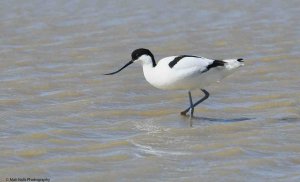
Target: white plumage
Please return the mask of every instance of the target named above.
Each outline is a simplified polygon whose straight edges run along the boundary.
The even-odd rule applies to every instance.
[[[152,85],[157,88],[165,90],[189,90],[190,107],[181,113],[181,114],[185,115],[188,111],[191,111],[190,117],[194,116],[193,115],[194,107],[208,98],[209,93],[203,88],[211,84],[219,81],[224,78],[228,75],[232,73],[237,68],[244,65],[242,59],[214,60],[196,56],[185,55],[177,56],[172,56],[161,59],[158,63],[156,63],[153,54],[147,49],[140,48],[132,52],[132,60],[120,69],[114,72],[105,75],[111,75],[117,73],[129,65],[137,62],[141,64],[143,68],[143,72],[146,80]],[[205,97],[201,99],[196,103],[192,103],[191,90],[200,89],[205,93]]]
[[[212,68],[207,72],[207,66],[212,64],[214,60],[204,58],[196,57],[186,57],[181,59],[174,67],[170,68],[169,63],[174,60],[175,56],[162,58],[155,67],[152,67],[152,64],[146,64],[142,61],[144,75],[147,81],[152,85],[157,88],[167,90],[190,90],[199,89],[203,88],[224,78],[229,74],[230,74],[233,69],[243,65],[243,63],[241,63],[236,60],[224,60],[226,66]],[[149,58],[143,57],[144,61]]]

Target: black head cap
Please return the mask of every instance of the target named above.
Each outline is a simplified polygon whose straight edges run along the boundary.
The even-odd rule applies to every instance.
[[[144,48],[140,48],[135,50],[134,50],[131,55],[132,59],[133,60],[137,60],[140,56],[145,55],[147,55],[151,57],[152,59],[152,63],[154,68],[156,65],[156,63],[153,55],[150,50]]]

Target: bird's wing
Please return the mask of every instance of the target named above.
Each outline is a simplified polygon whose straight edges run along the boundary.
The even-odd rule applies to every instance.
[[[211,65],[213,64],[215,60],[213,60],[201,57],[195,56],[184,55],[180,56],[177,56],[172,58],[174,59],[170,60],[168,64],[171,69],[172,69],[180,71],[179,70],[191,69],[196,71],[203,72],[209,69],[209,65]]]

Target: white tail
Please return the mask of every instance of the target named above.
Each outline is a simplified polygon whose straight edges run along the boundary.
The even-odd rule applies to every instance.
[[[231,59],[223,60],[225,63],[225,65],[224,65],[226,69],[231,70],[237,68],[241,66],[244,66],[243,59],[241,58],[237,59]]]

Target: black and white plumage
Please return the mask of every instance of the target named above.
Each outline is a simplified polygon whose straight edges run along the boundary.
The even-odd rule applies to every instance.
[[[208,98],[209,94],[204,88],[209,85],[213,83],[217,82],[224,78],[228,75],[232,73],[237,68],[244,65],[242,59],[236,59],[216,60],[208,59],[203,57],[186,55],[176,56],[172,56],[161,59],[157,64],[152,53],[147,49],[141,48],[134,51],[131,53],[132,60],[127,63],[127,64],[117,71],[110,73],[105,75],[111,75],[117,73],[126,67],[133,63],[138,63],[142,64],[143,70],[144,75],[146,80],[152,85],[157,88],[165,90],[188,90],[190,103],[190,107],[180,113],[184,115],[189,111],[191,112],[190,117],[194,116],[193,115],[194,107],[200,103]],[[195,89],[200,89],[204,92],[205,96],[197,102],[193,103],[191,95],[191,90]]]

